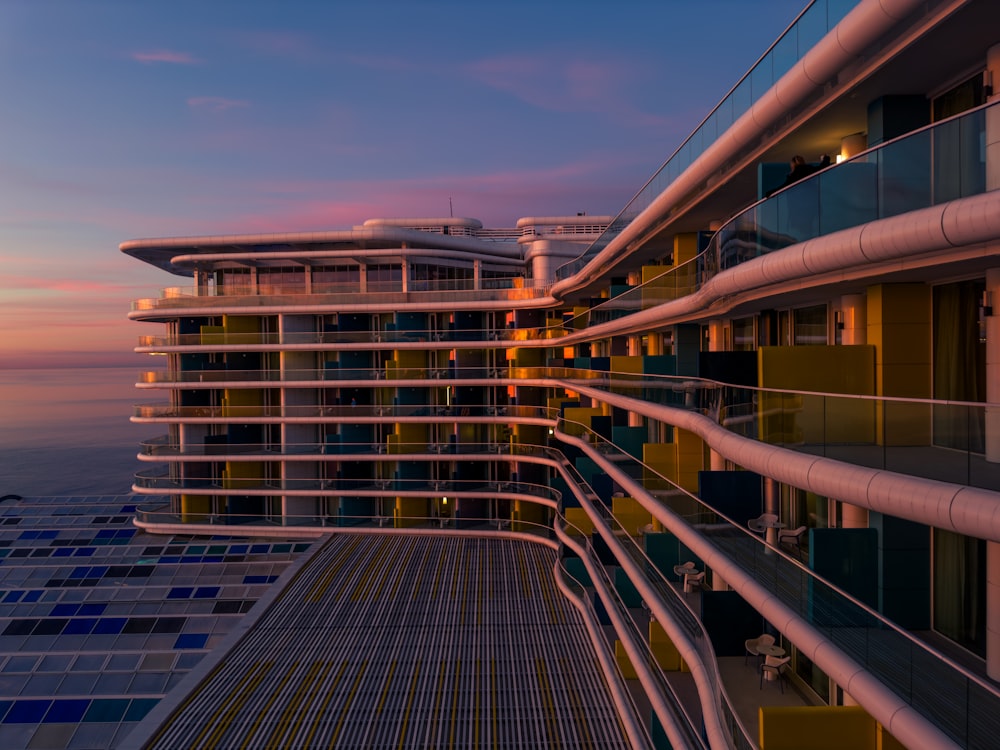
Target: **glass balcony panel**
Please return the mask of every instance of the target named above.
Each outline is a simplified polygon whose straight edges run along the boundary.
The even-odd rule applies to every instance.
[[[828,31],[830,27],[828,16],[828,5],[827,0],[817,0],[802,14],[795,25],[794,32],[797,38],[797,44],[798,50],[806,51],[812,48]],[[850,4],[855,5],[856,1]]]
[[[930,160],[926,157],[931,151],[932,131],[923,131],[889,144],[876,152],[878,171],[878,196],[879,218],[887,218],[932,205]]]
[[[824,235],[873,221],[878,218],[878,179],[877,158],[872,156],[858,158],[822,172],[814,179],[820,181],[820,189],[823,199],[819,204],[819,232]]]
[[[772,61],[772,77],[774,81],[778,80],[793,67],[799,58],[798,34],[794,30],[777,41],[771,53]]]

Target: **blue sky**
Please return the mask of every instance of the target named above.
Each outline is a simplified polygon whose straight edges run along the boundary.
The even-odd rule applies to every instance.
[[[453,2],[385,0],[258,2],[250,0],[0,0],[0,354],[0,367],[130,363],[137,336],[159,331],[124,319],[132,298],[154,296],[162,286],[186,284],[118,253],[119,242],[137,237],[329,229],[352,226],[369,218],[448,215],[475,217],[492,227],[512,226],[520,216],[570,213],[615,214],[798,14],[807,0],[674,0]]]

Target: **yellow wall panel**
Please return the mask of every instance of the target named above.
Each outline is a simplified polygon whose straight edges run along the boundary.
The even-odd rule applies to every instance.
[[[567,407],[564,412],[565,421],[563,423],[562,428],[568,435],[583,436],[587,434],[587,430],[591,425],[591,419],[595,416],[601,416],[601,409],[588,407]]]
[[[207,521],[211,508],[211,498],[207,496],[193,495],[182,495],[180,499],[182,520],[186,522]]]
[[[648,628],[650,649],[659,667],[665,671],[681,671],[683,663],[679,653],[673,643],[660,624],[655,621],[650,621]]]
[[[622,674],[625,679],[637,679],[637,675],[633,665],[626,652],[623,645],[620,640],[615,640],[615,656],[617,664]]]
[[[875,346],[827,346],[761,347],[758,351],[758,374],[761,387],[779,390],[796,390],[865,395],[875,395]],[[771,442],[795,443],[850,442],[871,442],[876,434],[876,404],[870,401],[769,393],[761,395],[758,407],[759,439]]]
[[[564,510],[564,514],[566,521],[571,525],[567,527],[567,533],[572,536],[591,535],[594,529],[594,523],[583,507],[571,507]]]
[[[652,523],[651,513],[641,506],[634,498],[624,497],[614,497],[612,501],[612,513],[624,529],[631,535],[638,535],[643,528]]]
[[[797,706],[793,707],[763,706],[759,708],[759,747],[763,750],[845,750],[876,750],[876,721],[858,706]]]
[[[430,515],[429,508],[429,500],[425,498],[397,497],[395,501],[394,514],[394,527],[399,528],[416,526],[425,522]]]
[[[639,356],[613,356],[609,359],[612,372],[642,374],[643,370],[643,357]]]

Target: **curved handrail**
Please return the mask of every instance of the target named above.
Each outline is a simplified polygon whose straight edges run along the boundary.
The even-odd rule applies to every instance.
[[[838,23],[858,2],[830,4],[824,0],[815,0],[807,5],[786,29],[702,122],[681,144],[622,210],[609,228],[582,255],[557,269],[555,277],[561,281],[577,273],[635,218],[646,208],[723,133],[761,97],[824,35]],[[799,40],[799,34],[814,36]],[[789,49],[794,44],[795,52]],[[816,24],[811,29],[808,24]]]
[[[918,639],[774,547],[764,542],[690,493],[658,474],[705,511],[729,524],[741,545],[753,550],[750,555],[742,554],[730,544],[731,535],[714,535],[714,544],[704,533],[685,529],[686,544],[703,559],[731,560],[730,573],[755,579],[767,596],[795,615],[805,625],[827,633],[824,637],[842,653],[854,659],[900,699],[910,704],[916,712],[922,713],[935,703],[943,685],[950,685],[949,694],[966,700],[966,711],[989,711],[995,713],[1000,705],[1000,690]],[[622,461],[643,465],[640,461],[613,446],[609,451],[618,457],[615,462],[580,438],[565,434],[557,428],[556,435],[563,441],[578,447],[619,482],[635,484],[622,470]],[[825,623],[818,618],[826,611],[812,606],[825,594],[851,606],[840,615],[849,618],[846,623],[878,634],[878,646],[870,645],[853,630],[850,637],[838,637],[835,622]],[[902,683],[888,666],[890,639],[895,638],[906,644],[901,658],[915,670],[934,670],[935,664],[945,667],[936,671],[937,682],[931,686],[923,680],[903,678]],[[793,596],[781,585],[779,572],[782,566],[795,571],[804,580],[812,581],[816,591],[808,600]],[[678,523],[690,524],[664,505],[667,514],[657,513],[662,504],[644,490],[634,497],[660,521],[676,533],[681,532]],[[931,711],[926,718],[944,734],[961,740],[970,730],[966,722],[959,718],[959,725],[939,720],[945,717]],[[797,632],[784,634],[794,642],[801,634]],[[804,583],[799,583],[795,590],[803,590]],[[959,678],[956,685],[948,681],[955,677]]]
[[[750,259],[851,227],[986,192],[985,165],[979,161],[979,141],[985,130],[986,110],[1000,104],[994,101],[936,122],[877,145],[845,161],[814,174],[756,202],[727,221],[710,239],[708,247],[693,259],[676,267],[664,267],[664,272],[592,308],[585,314],[617,320],[629,314],[695,293],[719,273]],[[936,169],[933,159],[941,140],[957,143],[968,158],[953,164],[951,171]],[[880,197],[892,193],[894,201]]]

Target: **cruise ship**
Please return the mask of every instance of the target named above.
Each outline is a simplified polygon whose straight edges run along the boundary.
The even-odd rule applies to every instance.
[[[137,407],[133,419],[160,434],[142,445],[134,525],[151,534],[308,538],[316,540],[253,618],[146,715],[125,746],[497,746],[711,748],[990,748],[1000,742],[1000,108],[1000,5],[993,0],[818,0],[811,2],[617,215],[529,216],[498,230],[469,217],[370,218],[343,230],[131,240],[120,251],[185,280],[133,305],[130,319],[164,326],[137,346],[162,365],[141,376],[142,395],[160,402]]]

